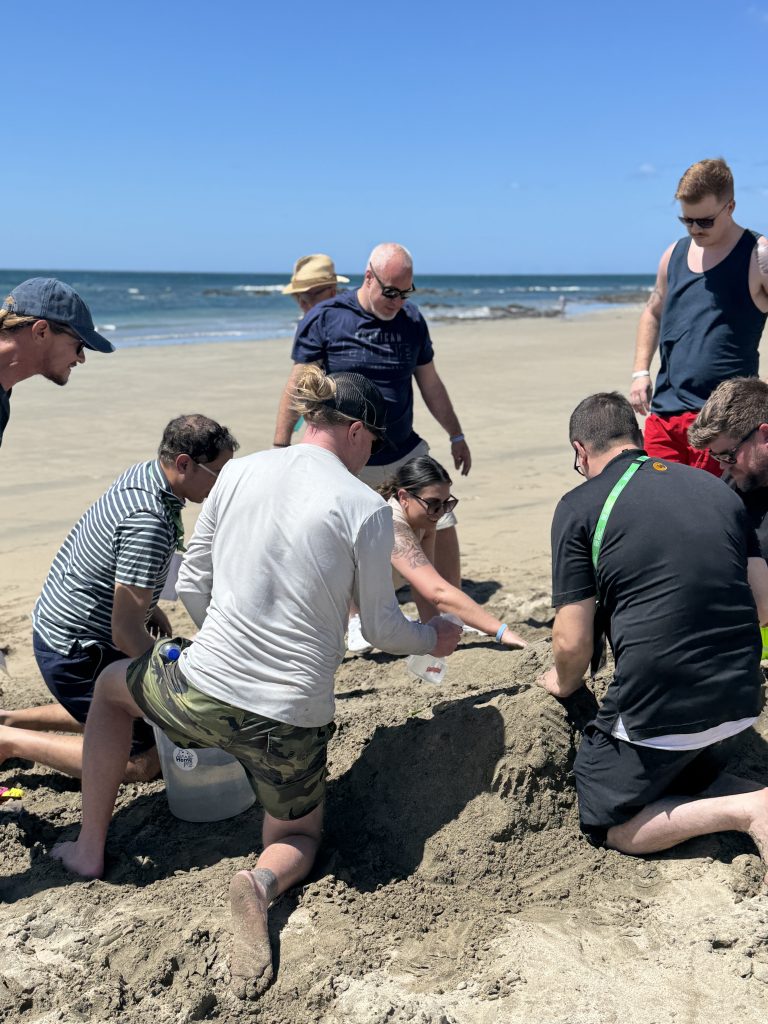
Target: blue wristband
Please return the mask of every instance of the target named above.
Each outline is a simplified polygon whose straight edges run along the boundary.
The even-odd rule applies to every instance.
[[[450,443],[452,444],[464,441],[465,438],[463,433],[461,433],[456,435],[449,438]]]
[[[495,638],[497,642],[501,643],[502,637],[504,633],[508,628],[508,625],[504,622],[500,627],[496,634]]]

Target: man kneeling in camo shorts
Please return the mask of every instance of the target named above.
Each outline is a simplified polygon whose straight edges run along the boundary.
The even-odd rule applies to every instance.
[[[347,610],[354,599],[367,635],[381,650],[396,654],[449,654],[456,648],[461,628],[439,617],[425,625],[407,620],[401,613],[392,586],[390,559],[394,538],[391,510],[381,497],[355,477],[383,436],[385,401],[376,386],[355,372],[326,375],[316,366],[307,366],[296,382],[297,408],[309,424],[302,444],[255,454],[227,465],[200,516],[178,579],[177,590],[200,632],[175,664],[163,664],[158,646],[132,662],[118,661],[100,676],[85,731],[83,777],[83,823],[77,842],[58,845],[52,854],[81,876],[98,878],[103,873],[105,840],[130,743],[132,719],[145,715],[183,747],[219,746],[234,755],[243,765],[264,808],[263,849],[254,870],[237,872],[230,889],[234,939],[231,973],[237,995],[256,997],[270,983],[273,973],[267,923],[269,902],[309,873],[320,842],[326,779],[326,746],[334,730],[334,672],[343,658]]]

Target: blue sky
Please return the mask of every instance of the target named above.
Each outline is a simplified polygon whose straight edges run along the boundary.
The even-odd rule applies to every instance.
[[[664,247],[679,234],[673,193],[685,167],[704,156],[725,156],[735,174],[738,222],[768,231],[768,143],[765,130],[768,0],[725,5],[707,0],[693,5],[592,3],[418,3],[266,5],[252,2],[41,1],[6,16],[0,77],[5,101],[2,181],[4,243],[0,266],[25,268],[187,270],[247,272],[285,271],[303,252],[328,251],[342,270],[361,271],[370,246],[387,238],[408,244],[422,273],[652,272]]]

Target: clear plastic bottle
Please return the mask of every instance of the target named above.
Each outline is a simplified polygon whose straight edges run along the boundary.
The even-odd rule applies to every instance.
[[[436,684],[442,683],[446,673],[446,663],[445,659],[427,655],[410,655],[406,661],[407,668],[412,674],[426,682]],[[458,617],[447,612],[440,617],[462,627],[463,623]]]

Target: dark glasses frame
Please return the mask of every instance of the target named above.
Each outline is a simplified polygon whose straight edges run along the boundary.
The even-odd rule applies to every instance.
[[[737,454],[742,445],[759,430],[760,425],[758,425],[742,438],[732,449],[721,452],[716,452],[708,448],[709,455],[721,464],[732,465],[736,463],[737,459]]]
[[[385,285],[377,275],[371,264],[369,264],[369,268],[380,287],[383,297],[390,299],[398,299],[405,300],[417,290],[414,284],[407,289],[398,289],[393,286]]]

